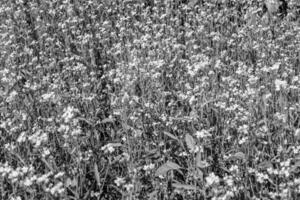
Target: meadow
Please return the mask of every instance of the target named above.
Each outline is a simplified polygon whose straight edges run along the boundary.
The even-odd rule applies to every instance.
[[[0,199],[7,200],[216,200],[287,200],[300,198],[300,12],[300,2],[296,0],[287,0],[288,6],[286,13],[272,10],[261,0],[105,0],[9,0],[0,3]]]

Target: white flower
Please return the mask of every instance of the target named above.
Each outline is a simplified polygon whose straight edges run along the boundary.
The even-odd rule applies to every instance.
[[[106,153],[113,153],[115,150],[112,144],[108,143],[110,144],[107,144],[100,149],[102,150]]]
[[[9,178],[10,179],[14,179],[18,177],[20,173],[17,171],[12,171],[9,175],[8,179]]]
[[[234,182],[231,176],[229,178],[228,176],[225,180],[226,184],[231,187],[234,185]]]
[[[239,170],[238,166],[236,165],[234,165],[230,167],[229,171],[234,172],[238,172]]]
[[[189,101],[189,104],[192,105],[197,101],[195,97],[196,96],[192,96]]]
[[[279,1],[275,0],[267,0],[265,3],[269,12],[272,13],[274,13],[278,11],[279,5]]]
[[[62,117],[67,124],[74,116],[74,112],[77,110],[73,108],[75,107],[68,106],[64,111],[64,115],[63,113]]]
[[[255,76],[251,75],[250,76],[248,80],[250,84],[253,84],[257,83],[257,82],[259,78]]]
[[[47,93],[42,95],[42,99],[45,101],[47,101],[55,97],[55,93],[53,92],[49,92],[51,93]]]
[[[240,140],[239,141],[238,143],[241,145],[245,143],[248,139],[248,137],[244,137]]]
[[[19,136],[17,139],[17,142],[20,143],[27,141],[26,140],[26,132],[23,131]]]
[[[39,183],[46,182],[46,184],[49,180],[48,176],[49,177],[51,174],[52,176],[52,172],[50,172],[48,173],[43,175],[36,179],[36,182]]]
[[[272,70],[277,71],[279,69],[280,65],[280,63],[278,62],[274,64],[271,68]]]
[[[208,137],[212,135],[208,132],[209,131],[202,129],[204,130],[199,131],[198,130],[195,134],[198,139]]]
[[[119,186],[125,183],[125,182],[124,178],[117,177],[115,181],[114,181],[117,186]]]
[[[49,149],[45,148],[44,147],[42,154],[43,159],[44,158],[48,156],[49,154],[50,156],[50,152]]]
[[[63,192],[64,191],[63,187],[63,183],[62,182],[58,182],[56,185],[51,188],[50,193],[54,195],[54,194],[59,193],[59,194]]]
[[[10,102],[13,101],[18,93],[16,91],[12,91],[9,96],[8,98],[7,96],[6,102]]]
[[[265,180],[269,180],[267,179],[269,178],[267,174],[263,174],[263,173],[258,172],[256,173],[257,179],[257,180],[259,183],[263,183]]]
[[[54,177],[55,179],[60,177],[64,175],[66,173],[62,172],[57,173]]]
[[[129,191],[135,186],[133,184],[128,184],[124,185],[124,188],[127,190],[125,191]]]
[[[70,128],[69,127],[69,126],[62,124],[61,124],[57,131],[61,133],[64,132],[68,132]]]
[[[283,80],[284,81],[277,79],[275,81],[275,87],[276,91],[280,91],[282,89],[286,89],[287,87],[287,82]]]
[[[123,160],[129,161],[130,157],[130,155],[128,153],[124,152],[122,154],[123,156]]]
[[[28,187],[32,185],[33,183],[33,181],[27,177],[24,181],[24,183],[23,181],[24,186]]]
[[[148,165],[146,165],[142,168],[146,171],[149,170],[154,169],[155,165],[152,163]]]
[[[213,184],[218,184],[220,180],[218,176],[217,177],[214,173],[210,173],[208,177],[206,177],[206,182],[208,186],[211,186]]]
[[[24,174],[28,172],[29,170],[29,168],[25,166],[21,168],[22,173]]]
[[[10,200],[21,200],[23,199],[19,196],[15,197],[11,197]]]
[[[34,134],[28,137],[29,141],[32,141],[30,142],[34,143],[35,147],[39,147],[42,143],[47,141],[48,140],[48,136],[46,132],[44,132],[41,130],[37,130]]]

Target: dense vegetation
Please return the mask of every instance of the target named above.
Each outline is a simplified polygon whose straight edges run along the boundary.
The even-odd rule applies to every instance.
[[[22,200],[75,199],[129,200],[142,199],[158,200],[189,199],[217,200],[244,199],[299,199],[300,195],[300,46],[299,5],[298,0],[289,0],[286,5],[274,11],[261,0],[204,0],[200,1],[128,0],[2,0],[0,8],[0,199]]]

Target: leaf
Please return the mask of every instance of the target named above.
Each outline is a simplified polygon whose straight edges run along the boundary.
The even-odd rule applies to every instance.
[[[168,132],[163,132],[164,134],[173,139],[179,141],[179,139],[175,136],[172,134]]]
[[[114,119],[112,118],[106,118],[104,119],[100,122],[101,124],[106,123],[114,123]]]
[[[158,191],[156,190],[155,190],[148,195],[149,196],[149,200],[156,200],[157,199],[157,195]]]
[[[95,178],[99,187],[101,186],[100,179],[100,177],[98,167],[96,163],[94,163],[94,172]]]
[[[196,144],[193,138],[190,134],[186,134],[185,137],[185,141],[187,145],[187,146],[191,152],[192,151],[196,148],[195,147]]]
[[[237,160],[239,160],[246,161],[246,157],[244,153],[242,152],[238,152],[236,153],[230,157],[230,159]]]
[[[198,188],[196,186],[184,184],[176,183],[172,183],[172,186],[175,188],[180,189],[191,190],[195,190]]]
[[[204,161],[200,161],[196,163],[198,165],[196,166],[202,169],[209,167],[210,165],[207,161],[203,160]]]
[[[67,178],[65,184],[67,187],[74,187],[77,185],[77,181],[74,177],[73,181],[71,178]]]
[[[201,156],[201,152],[199,151],[198,150],[195,160],[196,158],[196,165],[198,168],[198,163],[201,162],[202,158]]]
[[[261,163],[258,165],[258,169],[259,168],[263,170],[270,168],[273,168],[272,162],[270,161],[265,161]]]
[[[296,172],[297,170],[300,166],[300,161],[297,162],[291,167],[290,172]]]
[[[148,154],[143,155],[142,158],[145,159],[153,159],[151,160],[159,159],[161,156],[160,151],[158,149],[154,149],[148,152],[146,153]]]
[[[190,0],[188,4],[189,7],[193,8],[198,2],[198,0]]]
[[[202,183],[203,181],[203,173],[201,169],[197,168],[194,172],[193,174],[196,179],[200,179]]]
[[[110,146],[115,147],[119,147],[123,145],[120,143],[109,143]]]
[[[203,169],[209,166],[209,163],[207,161],[203,160],[202,160],[201,156],[201,152],[199,150],[196,156],[196,166],[202,169]]]
[[[181,167],[177,164],[173,162],[169,161],[168,162],[159,167],[156,171],[155,175],[158,176],[162,175],[166,175],[169,170],[179,170]]]

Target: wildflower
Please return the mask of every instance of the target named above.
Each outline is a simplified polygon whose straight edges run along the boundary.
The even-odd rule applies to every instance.
[[[272,70],[277,71],[279,69],[280,65],[280,63],[278,62],[274,64],[271,68]]]
[[[68,132],[70,128],[69,126],[62,124],[61,124],[57,131],[62,133],[63,132]]]
[[[57,173],[54,177],[54,178],[58,178],[64,175],[66,173],[62,172]]]
[[[257,180],[259,183],[263,183],[265,180],[269,179],[268,175],[267,174],[263,174],[263,173],[258,172],[256,173],[257,179]]]
[[[229,171],[238,173],[239,169],[237,165],[234,165],[230,167]]]
[[[53,195],[58,193],[59,194],[63,193],[64,192],[63,183],[62,182],[58,182],[56,185],[51,188],[50,193],[53,194]]]
[[[182,152],[178,155],[182,157],[188,156],[187,155],[187,153],[186,152]]]
[[[229,186],[231,187],[235,184],[234,183],[232,176],[228,176],[223,179],[225,179],[225,183]]]
[[[62,117],[67,124],[74,116],[74,112],[77,110],[73,108],[74,107],[68,106],[64,111],[64,115],[63,113]]]
[[[13,180],[14,183],[14,179],[16,182],[17,177],[21,174],[19,172],[15,170],[16,171],[12,171],[9,175],[8,178]]]
[[[292,160],[288,159],[285,161],[280,163],[280,166],[283,167],[289,167],[291,162],[291,161]]]
[[[52,176],[52,172],[50,172],[48,173],[43,175],[36,179],[36,181],[38,184],[43,182],[47,183],[49,180],[48,176],[49,177],[51,174]]]
[[[112,144],[108,143],[110,144],[107,144],[100,149],[102,150],[106,153],[113,153],[115,150]]]
[[[17,197],[11,197],[10,200],[21,200],[23,199],[19,196],[15,196]]]
[[[238,126],[238,131],[242,133],[247,134],[248,133],[248,129],[249,129],[248,125],[245,124],[243,125],[239,127]]]
[[[197,101],[195,97],[196,96],[192,96],[189,101],[189,104],[192,105]]]
[[[40,97],[42,97],[43,101],[47,101],[50,100],[55,97],[55,96],[54,92],[52,92],[44,94]]]
[[[125,186],[124,184],[124,189],[125,187],[126,191],[131,191],[129,190],[133,189],[134,185],[132,184],[126,184]]]
[[[31,186],[33,183],[33,181],[31,179],[27,177],[23,182],[23,185],[27,187]]]
[[[241,145],[245,143],[248,139],[248,137],[244,137],[240,140],[239,141],[238,143]]]
[[[42,143],[47,141],[48,140],[48,136],[46,132],[44,132],[41,130],[37,130],[34,134],[28,137],[29,140],[33,143],[34,143],[35,147],[39,147]]]
[[[49,149],[45,148],[44,147],[42,154],[43,159],[44,158],[48,156],[49,154],[50,156],[50,152]]]
[[[251,75],[250,76],[248,80],[250,84],[253,84],[257,83],[257,82],[259,78],[255,76]]]
[[[128,153],[124,152],[122,154],[123,157],[120,159],[120,162],[129,161],[130,157],[130,155]]]
[[[200,130],[202,131],[198,131],[195,133],[197,138],[199,138],[197,139],[208,137],[212,135],[206,130]]]
[[[6,102],[8,102],[8,103],[13,101],[17,95],[18,93],[16,91],[12,91],[9,96],[8,98],[7,96]]]
[[[142,168],[146,171],[153,169],[154,169],[155,165],[152,163],[148,165],[146,165]]]
[[[82,132],[83,131],[79,128],[75,128],[77,129],[72,130],[71,135],[73,136],[77,136],[81,134]]]
[[[214,173],[210,173],[208,177],[206,177],[206,182],[208,186],[210,186],[214,184],[218,184],[220,180],[218,176],[217,177]]]
[[[17,140],[18,144],[19,143],[25,142],[26,140],[26,132],[23,131],[23,133],[22,131]]]
[[[124,178],[117,177],[115,181],[114,181],[117,186],[119,186],[125,183],[125,182]]]
[[[287,82],[283,80],[284,81],[277,79],[275,81],[275,89],[276,91],[280,91],[282,89],[286,89],[287,87]]]

